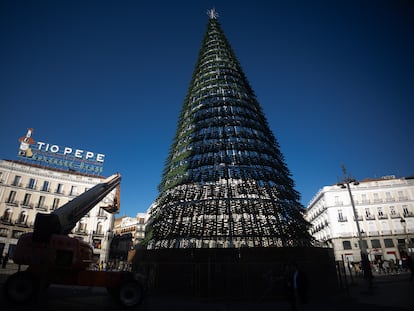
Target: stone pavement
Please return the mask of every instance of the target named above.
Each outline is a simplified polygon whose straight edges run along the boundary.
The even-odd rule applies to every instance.
[[[326,311],[334,310],[343,311],[348,310],[357,311],[361,310],[368,311],[372,310],[379,311],[401,311],[414,310],[414,283],[410,283],[408,272],[395,275],[375,275],[373,289],[369,291],[362,279],[355,280],[355,284],[342,289],[338,295],[310,300],[309,304],[305,305],[303,311]],[[286,301],[269,297],[265,299],[250,300],[246,301],[234,300],[229,301],[177,296],[153,296],[149,295],[137,310],[142,311],[158,311],[162,310],[195,311],[268,311],[272,310],[285,311],[291,310]],[[50,310],[68,311],[73,310],[79,311],[104,310],[119,310],[124,309],[108,296],[105,289],[70,286],[56,286],[52,285],[35,300],[29,307],[34,308],[42,308],[43,311]],[[0,289],[8,275],[17,271],[17,266],[10,263],[6,269],[0,269]],[[3,307],[10,307],[13,311],[28,310],[28,305],[9,305],[5,302],[1,290],[0,301]]]

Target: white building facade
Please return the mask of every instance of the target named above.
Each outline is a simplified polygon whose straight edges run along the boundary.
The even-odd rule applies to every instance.
[[[90,188],[103,181],[105,177],[46,167],[26,162],[7,160],[0,160],[0,250],[2,255],[8,253],[12,260],[14,249],[21,234],[33,231],[35,217],[38,212],[49,213],[58,208]],[[93,246],[94,257],[95,261],[106,261],[109,251],[111,232],[114,221],[114,215],[107,212],[101,207],[111,204],[107,197],[99,203],[76,224],[70,235],[84,240]]]
[[[414,178],[396,178],[392,175],[380,178],[363,180],[356,184],[349,184],[354,203],[356,216],[351,203],[350,195],[346,186],[335,185],[323,187],[307,206],[306,218],[312,225],[311,233],[317,241],[329,247],[333,247],[336,260],[343,260],[353,262],[360,262],[361,255],[356,219],[359,223],[362,239],[371,261],[382,260],[400,260],[405,254],[413,255],[414,221]]]

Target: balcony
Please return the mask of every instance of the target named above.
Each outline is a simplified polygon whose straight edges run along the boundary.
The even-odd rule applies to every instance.
[[[391,219],[394,219],[401,218],[400,214],[390,214]]]
[[[348,222],[347,217],[338,217],[338,222],[347,222],[347,220]]]
[[[40,205],[36,206],[36,209],[39,210],[43,211],[47,211],[49,207],[44,205]]]
[[[27,221],[23,221],[16,220],[14,221],[14,225],[15,225],[19,227],[23,227],[27,228],[29,227],[29,223]]]
[[[406,212],[408,213],[404,213],[403,216],[404,217],[414,217],[414,213],[412,212]]]
[[[22,208],[31,209],[35,208],[34,207],[34,204],[32,203],[23,202],[21,205]]]
[[[85,230],[80,229],[76,229],[73,233],[79,235],[84,235],[84,236],[88,235],[87,231]]]
[[[102,236],[104,236],[104,232],[100,231],[93,231],[93,235],[96,236],[104,237]]]
[[[15,200],[7,200],[5,203],[10,206],[18,207],[16,206],[18,206],[18,202]]]
[[[365,218],[367,220],[375,220],[376,219],[374,215],[366,215]]]
[[[12,224],[10,216],[9,218],[1,217],[0,218],[0,223],[1,223],[5,224],[10,225]]]
[[[386,214],[381,214],[383,215],[378,215],[378,219],[388,219],[388,215]]]

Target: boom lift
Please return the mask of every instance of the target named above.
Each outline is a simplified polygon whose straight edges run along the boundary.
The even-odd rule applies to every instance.
[[[115,189],[116,194],[113,205],[104,208],[111,213],[119,209],[119,194],[121,174],[114,174],[90,189],[49,214],[40,213],[36,215],[33,232],[22,234],[17,243],[13,259],[15,263],[19,264],[19,271],[9,276],[4,285],[4,294],[6,298],[15,303],[25,303],[32,299],[39,291],[51,284],[105,287],[114,298],[124,306],[129,307],[136,306],[141,303],[145,287],[144,279],[141,275],[126,271],[102,271],[88,270],[93,260],[93,247],[82,240],[67,236],[79,220]],[[20,272],[20,265],[28,265],[26,270]]]

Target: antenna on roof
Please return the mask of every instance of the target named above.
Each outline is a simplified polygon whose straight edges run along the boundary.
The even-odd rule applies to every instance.
[[[207,10],[207,15],[208,15],[210,19],[217,19],[219,16],[218,12],[214,9],[216,8],[211,8],[213,9]]]

